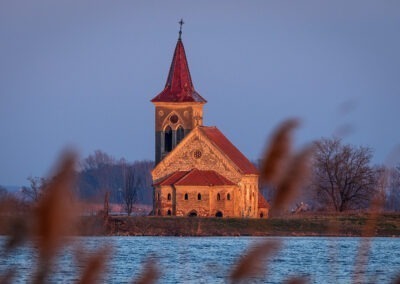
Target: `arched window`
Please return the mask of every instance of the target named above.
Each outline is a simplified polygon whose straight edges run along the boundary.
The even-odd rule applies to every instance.
[[[201,200],[201,194],[199,192],[198,196],[198,200]]]
[[[227,196],[227,197],[228,202],[231,198],[230,193],[228,193]]]
[[[169,192],[167,198],[169,200],[171,200],[171,194]]]
[[[183,140],[184,136],[184,130],[182,126],[180,126],[177,128],[176,135],[176,143],[178,144]]]
[[[161,216],[161,210],[159,208],[158,213],[158,215]]]
[[[157,196],[157,200],[160,200],[160,193],[158,191]]]
[[[172,130],[170,126],[167,126],[164,132],[164,148],[165,152],[170,152],[172,149]]]
[[[220,194],[218,192],[217,197],[217,201],[221,200],[220,199]]]
[[[168,216],[171,216],[171,210],[168,210],[167,213]]]
[[[188,194],[186,192],[184,198],[186,200],[188,200]]]

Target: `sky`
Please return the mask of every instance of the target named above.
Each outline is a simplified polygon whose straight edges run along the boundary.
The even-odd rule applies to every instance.
[[[257,160],[263,152],[271,133],[280,122],[292,117],[301,119],[301,125],[295,132],[295,146],[300,147],[322,137],[340,136],[345,143],[371,147],[374,152],[373,163],[399,162],[400,132],[398,125],[400,113],[400,1],[339,1],[165,1],[43,0],[31,1],[1,0],[0,8],[0,185],[25,185],[29,176],[46,176],[65,147],[74,147],[82,159],[99,149],[117,158],[123,157],[129,161],[154,159],[154,107],[149,101],[163,89],[178,36],[178,21],[183,17],[184,23],[182,37],[195,89],[209,102],[205,105],[204,125],[217,126],[250,160]]]

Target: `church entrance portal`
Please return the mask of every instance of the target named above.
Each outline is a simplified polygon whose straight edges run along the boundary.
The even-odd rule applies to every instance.
[[[220,211],[218,211],[215,216],[218,217],[223,217],[223,213]]]
[[[197,212],[194,210],[190,212],[188,216],[191,217],[197,217]]]

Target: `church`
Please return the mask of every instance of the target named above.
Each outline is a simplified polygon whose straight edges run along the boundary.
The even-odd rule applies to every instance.
[[[152,172],[153,185],[154,189],[153,212],[155,216],[182,216],[267,218],[269,205],[259,191],[259,175],[256,168],[229,140],[216,126],[203,126],[203,107],[207,102],[194,88],[181,36],[183,22],[181,21],[181,28],[164,89],[150,101],[155,105],[155,167]]]

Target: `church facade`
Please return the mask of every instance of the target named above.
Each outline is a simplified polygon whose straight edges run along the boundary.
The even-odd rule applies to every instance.
[[[150,101],[155,105],[155,167],[152,172],[154,192],[153,211],[155,216],[169,216],[236,217],[267,218],[269,205],[259,191],[258,184],[259,176],[256,168],[222,133],[216,126],[203,126],[203,107],[207,102],[195,89],[192,81],[180,31],[164,90]]]

